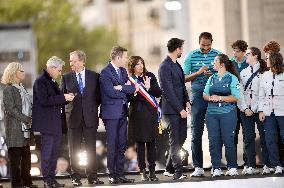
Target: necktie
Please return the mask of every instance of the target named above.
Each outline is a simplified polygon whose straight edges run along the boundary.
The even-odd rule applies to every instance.
[[[83,88],[84,90],[83,83],[81,73],[78,74],[79,78],[79,85],[80,93],[83,94]]]
[[[121,70],[119,69],[117,69],[117,73],[120,80],[121,80]]]

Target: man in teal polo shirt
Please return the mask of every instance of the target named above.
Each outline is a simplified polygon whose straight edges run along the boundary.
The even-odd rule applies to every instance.
[[[191,143],[192,155],[193,164],[196,170],[190,176],[194,177],[204,176],[203,163],[202,138],[204,127],[204,122],[207,106],[207,102],[203,98],[203,91],[209,76],[211,76],[213,72],[213,62],[216,55],[221,54],[218,50],[211,48],[213,39],[212,38],[212,34],[208,32],[202,32],[199,36],[199,42],[200,48],[194,50],[187,55],[185,60],[183,69],[186,76],[185,80],[187,82],[191,81],[191,109],[192,139]]]

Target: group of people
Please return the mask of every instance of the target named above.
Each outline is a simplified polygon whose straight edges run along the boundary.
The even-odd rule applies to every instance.
[[[48,59],[44,70],[34,83],[33,88],[33,99],[21,83],[25,78],[25,72],[22,64],[15,62],[10,63],[3,72],[2,83],[6,85],[3,94],[3,99],[5,111],[5,122],[8,151],[11,167],[11,179],[12,187],[38,187],[32,183],[30,173],[31,163],[29,146],[32,140],[34,130],[41,133],[41,168],[45,188],[65,187],[55,180],[56,161],[59,153],[62,134],[67,132],[70,158],[70,169],[71,179],[74,186],[80,186],[82,175],[77,156],[81,149],[81,144],[84,139],[87,158],[86,176],[89,184],[104,184],[98,179],[96,165],[96,135],[100,117],[103,121],[106,130],[107,150],[107,167],[109,175],[109,183],[113,184],[122,183],[131,183],[135,181],[124,176],[125,151],[129,143],[135,144],[138,157],[138,164],[142,181],[158,181],[155,171],[156,151],[156,141],[162,117],[169,134],[169,153],[167,161],[165,175],[172,176],[173,180],[184,179],[182,160],[179,153],[187,137],[187,117],[191,111],[192,121],[192,158],[195,169],[191,176],[204,176],[203,164],[202,137],[205,121],[207,126],[212,166],[212,177],[221,176],[223,173],[220,167],[222,152],[222,147],[224,143],[228,170],[225,175],[237,176],[237,155],[235,138],[239,129],[238,124],[238,118],[243,126],[245,149],[245,163],[244,174],[254,174],[258,173],[255,160],[255,122],[260,134],[262,152],[263,174],[269,174],[273,167],[276,173],[282,173],[276,138],[279,132],[284,142],[284,99],[284,73],[283,59],[278,49],[265,48],[266,62],[261,59],[261,51],[255,47],[248,47],[245,41],[239,40],[233,44],[234,57],[230,60],[228,56],[212,48],[212,35],[207,32],[202,32],[199,37],[200,48],[189,53],[185,60],[183,69],[177,60],[183,53],[184,40],[173,38],[167,42],[168,54],[159,67],[158,78],[152,73],[147,70],[143,57],[137,56],[128,57],[127,49],[119,46],[113,47],[110,53],[110,61],[100,74],[86,68],[86,55],[83,51],[77,50],[70,53],[70,63],[71,71],[63,75],[60,86],[55,80],[61,75],[65,62],[55,56]],[[189,97],[185,86],[185,82],[191,82],[191,92]],[[268,46],[278,44],[271,41]],[[150,166],[147,174],[146,164]],[[160,103],[155,99],[161,97]]]

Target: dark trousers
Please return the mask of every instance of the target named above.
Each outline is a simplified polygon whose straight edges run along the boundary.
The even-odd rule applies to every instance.
[[[55,135],[41,133],[41,165],[42,175],[45,182],[52,183],[55,179],[55,173],[58,155],[59,153],[62,135],[61,134]]]
[[[156,163],[155,165],[156,157],[156,145],[155,140],[151,142],[136,142],[137,147],[138,163],[140,171],[146,169],[145,156],[145,145],[146,143],[147,153],[147,160],[149,164],[149,171],[155,171],[155,169]]]
[[[109,176],[112,177],[119,177],[124,175],[124,168],[125,158],[124,154],[126,150],[127,134],[127,120],[126,116],[127,115],[123,116],[119,119],[113,119],[103,120],[106,128],[107,144],[107,167],[109,171]]]
[[[31,166],[31,156],[30,147],[28,146],[24,146],[22,147],[12,147],[8,149],[8,156],[10,161],[11,175],[11,184],[12,188],[18,187],[27,186],[31,185],[32,183],[30,172]]]
[[[235,109],[230,112],[225,114],[206,114],[206,124],[208,132],[209,144],[209,148],[211,159],[211,161],[213,169],[217,169],[220,168],[222,155],[222,146],[224,143],[225,149],[225,154],[227,162],[227,167],[230,168],[236,168],[238,167],[237,163],[237,159],[235,153],[236,150],[234,142],[234,131],[236,127],[237,121],[237,113]]]
[[[191,146],[192,154],[193,166],[203,168],[203,154],[202,143],[202,139],[204,128],[205,116],[207,108],[207,103],[203,98],[203,91],[199,92],[192,92],[193,98],[191,109],[191,127],[192,135]]]
[[[247,157],[247,161],[246,165],[254,168],[256,167],[256,160],[255,141],[256,136],[255,129],[255,124],[257,124],[257,128],[260,136],[261,152],[262,156],[262,163],[265,165],[270,166],[268,152],[266,145],[265,139],[264,126],[262,122],[260,122],[258,113],[255,113],[251,116],[246,116],[244,112],[241,112],[241,116],[243,128],[244,129],[243,133],[245,137],[245,143],[244,141],[245,147],[245,153]]]
[[[181,173],[182,171],[182,161],[179,153],[180,153],[181,148],[183,145],[187,137],[187,118],[183,119],[178,115],[165,115],[163,116],[165,121],[168,126],[169,140],[170,149],[169,152],[172,162],[172,164],[174,168],[176,173]]]
[[[86,172],[88,179],[93,179],[97,176],[96,157],[96,137],[97,131],[95,127],[86,127],[86,126],[83,120],[81,123],[81,127],[79,128],[70,128],[68,132],[69,148],[69,153],[71,161],[71,166],[72,174],[76,176],[76,178],[80,179],[80,167],[78,163],[79,159],[78,154],[81,150],[81,144],[84,138],[86,152],[87,154],[87,163]]]
[[[269,155],[270,163],[271,163],[271,167],[281,166],[279,154],[279,147],[277,143],[278,139],[278,137],[277,136],[280,132],[280,136],[282,139],[283,144],[284,142],[284,116],[266,116],[265,119],[264,123],[264,127],[266,143]],[[277,127],[279,127],[279,133],[277,131]]]
[[[245,143],[245,136],[244,132],[243,128],[244,129],[241,119],[241,110],[240,112],[239,108],[237,108],[237,124],[235,132],[235,136],[234,141],[236,149],[236,155],[237,157],[237,153],[238,137],[241,126],[242,126],[243,130],[242,128],[243,138],[243,143]],[[247,165],[247,160],[245,147],[243,147],[243,157],[244,165]]]

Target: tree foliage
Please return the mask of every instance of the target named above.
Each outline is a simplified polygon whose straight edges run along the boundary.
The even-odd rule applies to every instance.
[[[109,51],[116,41],[117,36],[115,31],[110,31],[103,27],[88,30],[80,24],[80,20],[79,13],[76,9],[76,1],[71,2],[66,0],[0,0],[0,22],[3,23],[30,22],[33,24],[33,29],[36,35],[38,56],[38,72],[44,67],[46,62],[49,57],[55,55],[68,62],[69,58],[69,52],[78,49],[85,51],[87,55],[87,67],[94,68],[96,64],[101,64],[106,62],[109,58]]]

